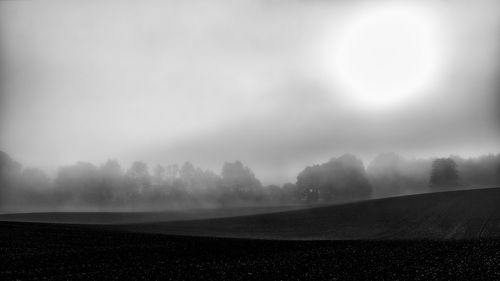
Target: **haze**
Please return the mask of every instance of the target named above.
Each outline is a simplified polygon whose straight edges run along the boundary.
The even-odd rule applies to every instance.
[[[500,2],[493,0],[463,1],[406,1],[409,5],[417,3],[432,12],[436,19],[441,66],[433,81],[413,99],[388,108],[374,110],[344,101],[350,93],[334,82],[331,64],[322,51],[334,45],[343,25],[362,7],[370,7],[368,1],[199,1],[0,1],[0,148],[24,164],[50,170],[82,160],[103,164],[108,158],[117,158],[126,166],[138,158],[153,165],[188,161],[218,171],[224,161],[240,160],[249,166],[264,183],[282,183],[292,181],[305,165],[324,162],[333,156],[351,152],[368,161],[381,152],[392,151],[409,156],[423,157],[456,154],[471,156],[500,151],[499,106]]]

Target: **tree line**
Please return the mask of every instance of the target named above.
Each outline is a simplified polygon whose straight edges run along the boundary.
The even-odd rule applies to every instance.
[[[90,209],[101,210],[123,209],[130,210],[154,210],[205,207],[226,207],[260,205],[312,204],[321,203],[343,202],[390,196],[464,188],[494,186],[500,185],[500,155],[486,155],[474,158],[464,158],[457,156],[423,159],[406,158],[394,153],[385,153],[376,157],[366,168],[360,159],[350,154],[332,158],[324,163],[306,167],[298,174],[295,182],[282,185],[263,185],[250,168],[239,161],[224,163],[220,174],[199,168],[188,162],[181,165],[158,165],[151,167],[141,161],[134,162],[126,170],[115,160],[109,160],[99,166],[86,162],[78,162],[72,165],[60,167],[54,179],[49,178],[42,170],[35,168],[24,168],[4,152],[0,152],[0,210],[6,211],[41,210],[86,210]]]

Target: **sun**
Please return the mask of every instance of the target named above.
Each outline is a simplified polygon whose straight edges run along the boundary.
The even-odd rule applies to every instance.
[[[404,104],[425,93],[438,73],[440,56],[439,36],[437,34],[437,24],[430,12],[422,8],[408,5],[387,5],[363,9],[349,18],[341,29],[333,47],[333,55],[329,56],[328,62],[335,82],[348,100],[358,106],[374,109],[383,109]]]

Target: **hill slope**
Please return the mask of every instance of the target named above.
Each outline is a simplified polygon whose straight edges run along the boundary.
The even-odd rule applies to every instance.
[[[112,227],[118,229],[138,232],[204,236],[273,239],[459,239],[500,237],[500,188],[466,190],[425,194],[381,199],[331,206],[306,209],[268,214],[225,218],[158,223],[126,224]]]
[[[128,224],[154,222],[162,222],[184,220],[216,218],[238,216],[253,215],[257,214],[278,212],[304,208],[300,206],[282,206],[266,207],[245,207],[223,208],[208,208],[190,209],[174,211],[138,212],[47,212],[25,213],[18,213],[0,214],[0,221],[25,222],[57,223],[72,224],[91,224],[95,225],[108,224]]]

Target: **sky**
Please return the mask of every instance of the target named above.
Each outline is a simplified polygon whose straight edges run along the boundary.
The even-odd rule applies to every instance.
[[[382,1],[257,1],[253,0],[171,1],[0,1],[0,148],[22,164],[54,171],[60,165],[67,165],[81,160],[100,164],[111,158],[118,159],[125,167],[135,160],[143,160],[151,165],[189,162],[218,172],[225,161],[239,160],[249,166],[264,183],[281,183],[292,181],[305,166],[322,162],[345,153],[356,154],[367,163],[379,153],[391,151],[412,157],[446,156],[453,154],[468,156],[500,152],[500,2],[494,0]],[[381,60],[371,57],[372,51],[381,46],[392,51],[384,52]]]

